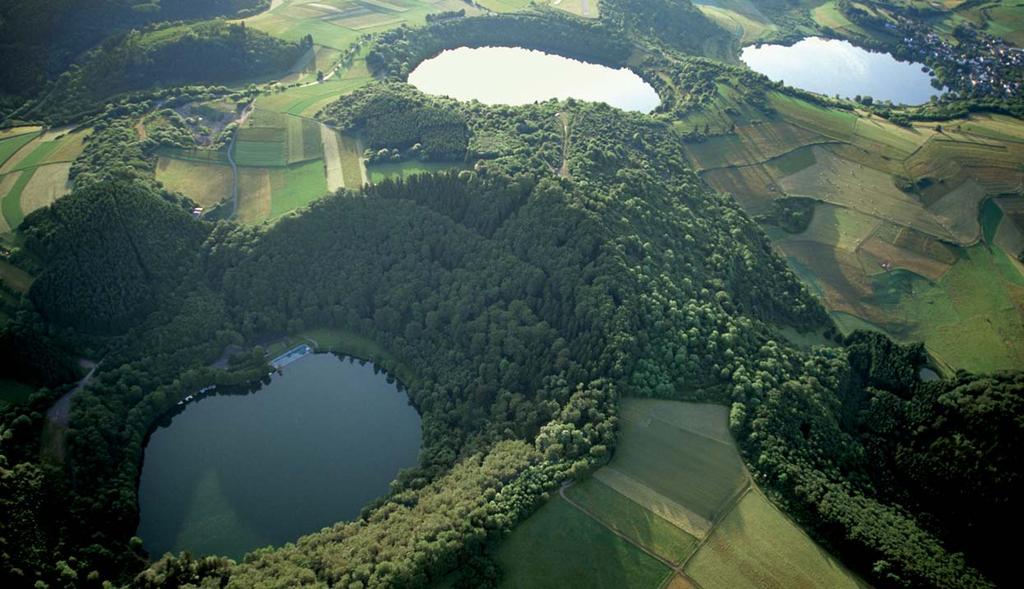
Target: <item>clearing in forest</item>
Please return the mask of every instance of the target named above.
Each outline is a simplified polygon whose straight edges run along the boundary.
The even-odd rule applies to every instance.
[[[230,197],[232,189],[233,175],[230,167],[224,164],[185,160],[167,156],[159,156],[156,169],[156,179],[163,184],[166,189],[183,194],[201,206],[208,209]]]
[[[800,528],[772,505],[751,482],[728,429],[728,409],[722,406],[647,399],[624,399],[620,407],[620,439],[612,461],[588,479],[568,487],[513,531],[495,553],[505,572],[503,587],[619,587],[731,589],[747,587],[864,587],[863,583],[811,540]]]

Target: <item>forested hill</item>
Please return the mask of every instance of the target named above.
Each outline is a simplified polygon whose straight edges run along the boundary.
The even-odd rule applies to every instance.
[[[71,119],[102,104],[102,100],[116,93],[189,83],[219,83],[250,79],[287,70],[313,45],[310,36],[296,43],[286,42],[253,29],[219,20],[191,24],[165,24],[113,37],[85,55],[67,72],[56,81],[53,90],[39,110],[55,121]]]
[[[5,57],[0,62],[0,94],[31,96],[40,90],[45,82],[53,79],[67,68],[76,57],[113,34],[155,22],[208,18],[217,16],[254,14],[269,5],[269,0],[6,0],[0,4],[0,53]]]
[[[640,45],[659,43],[666,47],[695,55],[707,55],[730,60],[732,41],[728,32],[709,19],[688,0],[602,0],[601,5],[602,18],[612,21],[618,29],[630,32],[633,38],[642,39]]]
[[[79,191],[75,198],[64,199],[29,216],[22,228],[28,247],[37,253],[48,268],[32,286],[30,296],[42,314],[56,324],[70,326],[85,332],[121,333],[158,307],[160,293],[173,289],[183,266],[194,263],[200,246],[208,230],[192,221],[190,215],[180,207],[156,197],[144,187],[123,182],[94,185]]]

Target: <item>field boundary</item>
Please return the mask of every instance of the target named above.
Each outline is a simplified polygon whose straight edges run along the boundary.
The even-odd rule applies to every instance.
[[[619,531],[616,527],[606,522],[595,514],[572,499],[564,491],[574,485],[575,481],[570,480],[562,484],[559,489],[559,495],[568,504],[608,530],[614,535],[645,553],[670,569],[668,574],[658,586],[663,587],[676,575],[681,576],[693,585],[697,589],[702,589],[701,585],[686,574],[683,569],[683,565],[674,563],[658,554]]]

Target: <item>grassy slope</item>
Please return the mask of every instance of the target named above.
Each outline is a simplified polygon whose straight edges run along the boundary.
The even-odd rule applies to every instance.
[[[274,170],[271,175],[271,217],[276,217],[301,207],[327,194],[327,188],[322,159],[289,166],[283,170]]]
[[[201,206],[208,208],[231,196],[232,175],[231,168],[225,165],[184,160],[163,156],[159,158],[156,170],[156,179],[164,184],[168,190],[180,192]]]
[[[596,479],[591,478],[566,490],[568,496],[600,520],[636,542],[646,547],[663,558],[674,563],[681,563],[695,551],[699,540],[633,501],[618,493]]]
[[[505,572],[499,587],[506,588],[540,589],[544,588],[589,589],[602,587],[610,589],[653,589],[659,586],[671,572],[668,567],[613,534],[559,497],[555,497],[528,519],[514,529],[497,550],[496,558]]]
[[[367,165],[367,172],[371,183],[375,183],[390,178],[402,178],[421,173],[463,168],[464,166],[460,164],[451,162],[430,162],[409,161],[397,163],[371,164]]]
[[[717,189],[733,193],[750,214],[769,214],[773,200],[795,194],[832,202],[817,207],[811,227],[800,236],[770,231],[797,272],[818,292],[846,329],[867,324],[901,340],[922,340],[950,365],[979,371],[1020,366],[1024,358],[1017,341],[1024,340],[1019,274],[999,248],[981,249],[972,245],[982,236],[976,214],[985,197],[1018,190],[1024,141],[1024,123],[1009,118],[985,115],[944,123],[942,133],[932,124],[920,124],[907,130],[875,117],[831,109],[778,93],[768,96],[776,114],[755,117],[736,109],[734,97],[723,89],[717,102],[676,124],[684,132],[705,123],[714,131],[736,122],[737,132],[685,146],[691,161]],[[896,188],[897,176],[924,181],[926,187],[906,194]],[[882,264],[917,275],[883,272]],[[943,243],[962,243],[960,250]]]
[[[705,589],[736,589],[760,587],[860,587],[864,584],[832,558],[768,501],[755,487],[747,487],[747,477],[727,427],[727,409],[719,406],[645,399],[624,399],[620,407],[621,436],[612,462],[592,477],[565,490],[569,499],[584,509],[579,511],[558,496],[520,526],[496,551],[505,572],[504,582],[507,587],[560,586],[599,586],[606,580],[638,575],[622,559],[608,557],[609,527],[671,562],[685,563],[684,572]],[[603,474],[612,469],[649,473],[640,482],[657,487],[660,494],[680,501],[685,508],[695,511],[714,505],[723,505],[702,542],[656,514],[659,506],[632,500],[602,482]],[[732,456],[708,459],[707,443],[726,446]],[[595,536],[585,544],[573,538],[579,529]],[[606,527],[583,526],[588,515]],[[674,586],[689,587],[687,578],[674,577]],[[645,579],[646,587],[653,589],[664,585]],[[735,485],[737,467],[744,484]],[[711,489],[717,489],[718,497],[709,501]],[[575,576],[563,577],[565,570],[575,571]]]
[[[28,143],[40,134],[38,131],[34,131],[8,137],[0,140],[0,164],[4,163],[13,155]]]
[[[758,490],[752,488],[717,527],[708,541],[687,565],[686,572],[705,589],[761,589],[765,588],[808,589],[823,587],[834,589],[867,587],[815,543],[762,495]]]

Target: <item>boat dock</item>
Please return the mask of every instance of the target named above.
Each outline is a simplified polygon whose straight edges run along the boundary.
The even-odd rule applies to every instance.
[[[291,363],[309,354],[313,351],[309,345],[305,344],[301,344],[276,357],[271,361],[271,365],[278,370]]]

